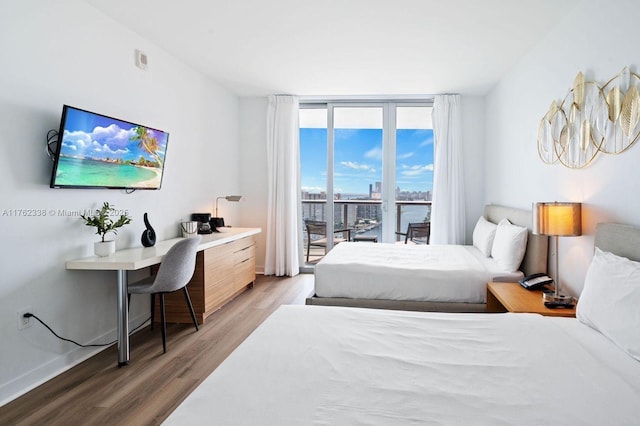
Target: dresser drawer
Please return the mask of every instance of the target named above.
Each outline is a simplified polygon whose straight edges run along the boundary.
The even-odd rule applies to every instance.
[[[255,258],[255,244],[250,246],[249,246],[235,252],[233,256],[234,260],[234,264],[238,265],[246,261],[246,260]]]
[[[206,318],[248,288],[246,287],[255,281],[255,264],[256,242],[255,236],[249,236],[210,247],[198,253],[194,275],[188,287],[192,300],[198,323],[203,323]],[[176,292],[167,295],[167,322],[191,323],[191,316],[186,306],[182,292]]]
[[[234,288],[237,290],[242,288],[255,281],[255,259],[256,258],[252,257],[247,259],[242,262],[235,265],[234,270]]]

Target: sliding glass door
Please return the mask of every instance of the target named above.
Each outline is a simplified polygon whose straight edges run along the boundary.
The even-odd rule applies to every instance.
[[[431,117],[431,106],[397,106],[395,131],[396,151],[395,161],[396,167],[395,179],[396,229],[405,233],[409,223],[418,222],[430,222],[433,184],[433,168],[434,162],[433,129]]]
[[[431,106],[427,104],[378,102],[356,103],[328,103],[302,104],[300,112],[300,163],[302,190],[302,207],[305,262],[313,264],[332,248],[334,240],[325,236],[333,234],[337,242],[346,240],[388,242],[395,242],[398,231],[406,230],[406,225],[410,222],[429,220],[433,163],[433,140],[430,125]],[[307,232],[306,221],[325,222],[326,235],[311,235]]]
[[[366,236],[375,237],[377,241],[382,241],[383,216],[381,207],[383,178],[383,150],[384,142],[383,121],[384,109],[379,106],[334,106],[333,111],[334,120],[333,139],[333,176],[334,224],[342,228],[346,227],[351,229],[351,239],[361,239]]]

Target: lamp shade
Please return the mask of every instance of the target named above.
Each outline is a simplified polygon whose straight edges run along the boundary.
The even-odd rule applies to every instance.
[[[534,203],[533,212],[533,233],[538,235],[559,236],[580,236],[582,233],[581,224],[582,220],[581,215],[581,203],[565,202],[542,202],[540,203]]]

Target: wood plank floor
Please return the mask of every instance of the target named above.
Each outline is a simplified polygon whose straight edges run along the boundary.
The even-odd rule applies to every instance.
[[[147,327],[131,336],[131,361],[127,367],[117,368],[117,350],[115,345],[0,408],[0,425],[158,425],[267,317],[281,304],[302,304],[313,288],[313,274],[303,274],[292,278],[258,277],[254,288],[246,291],[207,319],[198,333],[191,324],[167,324],[167,353],[163,355],[159,326],[152,331]]]

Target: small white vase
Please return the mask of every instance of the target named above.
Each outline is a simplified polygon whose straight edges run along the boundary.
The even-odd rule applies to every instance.
[[[104,242],[100,241],[94,243],[94,252],[96,256],[101,257],[106,257],[114,253],[115,253],[115,241],[106,241]]]

